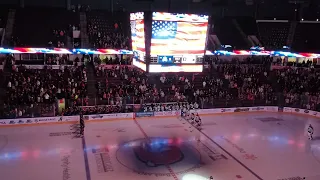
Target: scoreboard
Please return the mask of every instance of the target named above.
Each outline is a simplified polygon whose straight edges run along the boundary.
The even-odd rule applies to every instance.
[[[162,64],[196,64],[202,64],[203,60],[203,55],[158,55],[157,58],[157,63]]]
[[[131,23],[132,45],[134,53],[133,60],[133,64],[138,67],[149,72],[159,73],[160,72],[202,72],[203,68],[203,60],[205,52],[205,47],[207,39],[208,22],[209,18],[207,15],[187,14],[160,12],[154,12],[151,14],[144,14],[142,11],[137,13],[131,13],[130,18]],[[151,28],[147,28],[151,35],[146,36],[145,27],[145,22],[151,23]],[[150,60],[148,63],[145,59],[150,56]],[[151,43],[147,48],[145,42]],[[144,16],[152,16],[151,19]],[[146,41],[146,37],[148,37],[148,41]]]

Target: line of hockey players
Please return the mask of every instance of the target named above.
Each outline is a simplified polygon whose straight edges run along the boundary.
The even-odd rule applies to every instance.
[[[196,103],[179,102],[181,103],[173,103],[173,104],[168,103],[160,104],[162,103],[149,104],[145,104],[143,107],[143,111],[146,112],[153,112],[166,111],[179,110],[183,110],[184,108],[189,109],[197,109],[199,108],[199,104],[195,102]]]
[[[200,117],[198,113],[194,111],[190,110],[186,108],[183,108],[181,112],[181,114],[182,118],[190,122],[190,124],[194,126],[195,127],[200,130],[201,128],[202,122]]]

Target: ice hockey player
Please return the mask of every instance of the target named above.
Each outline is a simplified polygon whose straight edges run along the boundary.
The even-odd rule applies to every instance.
[[[183,118],[186,117],[187,113],[187,109],[184,107],[181,112],[181,115]]]
[[[213,180],[213,177],[211,175],[209,180]]]
[[[80,135],[83,136],[84,134],[84,127],[85,127],[83,114],[84,113],[80,112],[80,122],[79,120],[80,128]]]
[[[309,140],[313,140],[313,136],[314,130],[311,124],[309,124],[309,128],[308,126],[307,132]]]
[[[201,128],[201,124],[202,124],[200,116],[199,117],[198,112],[195,116],[195,125],[197,128]]]
[[[191,113],[190,123],[194,125],[195,121],[195,114],[193,113]]]

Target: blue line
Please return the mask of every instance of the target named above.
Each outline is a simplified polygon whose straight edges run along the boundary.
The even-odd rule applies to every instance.
[[[88,160],[87,150],[86,146],[85,137],[82,137],[82,144],[84,157],[85,165],[86,176],[87,180],[91,180],[91,176],[90,171]]]

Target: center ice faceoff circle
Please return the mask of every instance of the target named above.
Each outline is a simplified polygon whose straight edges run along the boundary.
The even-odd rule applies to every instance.
[[[116,154],[117,159],[119,163],[137,173],[153,175],[157,175],[170,174],[166,168],[169,165],[177,174],[182,173],[193,170],[199,166],[201,161],[201,156],[200,152],[187,142],[182,142],[176,139],[160,138],[152,138],[147,140],[145,139],[140,139],[128,142],[119,147]]]

